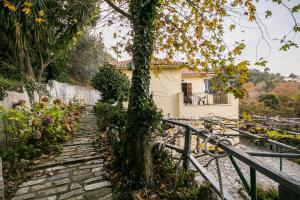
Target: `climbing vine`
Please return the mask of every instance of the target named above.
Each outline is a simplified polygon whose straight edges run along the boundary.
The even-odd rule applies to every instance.
[[[237,41],[230,45],[226,44],[223,39],[224,34],[235,29],[236,24],[227,24],[225,18],[237,15],[249,22],[256,23],[258,19],[255,2],[250,0],[218,1],[198,1],[182,0],[178,1],[166,0],[144,0],[126,1],[104,0],[114,11],[120,14],[120,20],[127,19],[127,25],[130,30],[127,34],[131,37],[120,36],[123,42],[117,44],[132,53],[132,85],[130,91],[126,133],[124,140],[123,162],[124,178],[123,183],[131,189],[138,189],[153,186],[153,179],[152,160],[150,150],[150,136],[160,117],[149,93],[150,81],[150,61],[154,54],[165,53],[167,62],[171,62],[177,53],[181,54],[189,64],[191,68],[196,70],[200,67],[205,71],[211,70],[216,75],[212,85],[213,89],[218,89],[224,92],[231,92],[237,97],[243,97],[246,93],[242,86],[248,79],[248,73],[249,61],[237,59],[242,53],[246,46],[243,40]],[[298,46],[288,39],[286,34],[281,41],[284,50]],[[293,19],[294,13],[299,11],[297,4],[293,9],[288,8]],[[266,66],[265,59],[257,59],[256,65]],[[112,25],[116,21],[116,15],[106,21],[108,25]],[[292,31],[296,32],[300,31],[297,20],[294,20],[294,27]],[[281,5],[286,6],[282,1],[272,1]],[[128,6],[128,12],[122,8]],[[273,14],[268,12],[266,18]],[[118,33],[113,35],[116,39]],[[118,48],[114,49],[119,53]]]
[[[33,80],[25,80],[23,84],[28,94],[30,102],[33,103],[35,99],[35,92],[37,92],[37,93],[40,97],[45,96],[51,97],[50,96],[49,91],[47,89],[45,84],[38,82],[37,82]]]
[[[152,0],[144,2],[143,0],[139,0],[130,2],[129,9],[133,31],[133,38],[132,61],[133,65],[132,82],[129,99],[128,116],[127,128],[124,143],[123,156],[124,162],[123,167],[124,181],[129,188],[137,189],[145,186],[149,187],[153,186],[153,174],[151,152],[150,137],[151,133],[158,123],[159,123],[161,114],[157,110],[152,98],[149,93],[150,79],[150,61],[153,51],[153,46],[155,27],[154,23],[156,19],[158,2],[157,0]]]
[[[4,87],[0,86],[0,100],[3,100],[7,95],[7,93]]]

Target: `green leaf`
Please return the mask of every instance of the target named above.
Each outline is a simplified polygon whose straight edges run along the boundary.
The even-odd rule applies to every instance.
[[[267,18],[271,16],[272,16],[272,11],[268,10],[265,12],[265,18]]]
[[[298,44],[295,43],[291,41],[287,41],[280,49],[280,50],[285,51],[289,50],[291,47],[295,47],[298,48]]]
[[[295,6],[291,9],[292,13],[295,13],[299,11],[300,9],[300,4],[299,4]]]
[[[267,61],[262,58],[259,59],[259,60],[255,62],[256,67],[257,66],[260,66],[265,67],[267,63]]]
[[[299,25],[295,25],[293,29],[295,32],[300,32],[300,26]]]

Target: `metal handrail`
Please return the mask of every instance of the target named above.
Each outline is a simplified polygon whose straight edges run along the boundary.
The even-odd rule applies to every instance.
[[[262,174],[268,177],[276,182],[280,184],[279,191],[279,197],[282,197],[281,191],[288,191],[295,195],[295,200],[300,198],[300,182],[292,177],[280,171],[276,170],[265,164],[253,156],[249,155],[249,154],[238,149],[233,146],[221,142],[218,147],[222,148],[226,153],[238,159],[249,166],[250,166],[251,178],[251,190],[250,194],[252,200],[256,199],[256,171],[258,171]],[[184,167],[188,168],[190,160],[195,167],[196,167],[197,171],[203,174],[203,172],[201,172],[202,168],[199,168],[198,163],[195,162],[196,159],[190,154],[191,136],[193,132],[198,135],[203,139],[207,138],[209,133],[203,130],[194,127],[187,124],[168,119],[164,119],[163,121],[170,124],[182,127],[186,129],[185,136],[185,143],[183,151],[182,149],[175,147],[171,149],[180,149],[184,156],[185,157],[184,162]],[[213,188],[218,192],[218,188],[212,184]],[[210,139],[210,143],[214,144],[216,141]],[[270,142],[276,142],[275,140]]]

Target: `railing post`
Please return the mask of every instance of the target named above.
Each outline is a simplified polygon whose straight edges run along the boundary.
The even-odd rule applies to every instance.
[[[257,200],[257,196],[256,185],[256,170],[250,167],[250,176],[251,192],[251,200]]]
[[[2,175],[2,159],[0,156],[0,200],[4,200],[4,181]]]
[[[229,157],[231,161],[239,176],[246,190],[249,195],[251,194],[251,190],[249,185],[247,181],[239,167],[235,161],[232,155],[229,155]]]
[[[278,188],[279,198],[277,199],[282,200],[298,200],[300,199],[300,195],[295,193],[282,185],[279,185]]]
[[[189,168],[189,157],[188,157],[190,153],[191,149],[191,131],[189,127],[186,127],[185,135],[184,146],[183,164],[184,169],[187,171]]]

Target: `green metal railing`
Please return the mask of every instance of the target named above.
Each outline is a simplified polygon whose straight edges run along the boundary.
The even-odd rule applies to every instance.
[[[244,152],[238,149],[231,145],[222,142],[218,144],[221,149],[227,153],[245,188],[245,189],[250,196],[252,200],[257,200],[257,194],[256,171],[257,171],[269,178],[273,180],[279,184],[279,200],[300,200],[300,182],[292,177],[286,174],[281,171],[276,170],[258,160],[255,156],[278,157],[281,159],[280,170],[282,169],[282,158],[300,158],[299,150],[294,147],[289,146],[273,140],[270,140],[271,143],[279,146],[282,148],[287,148],[294,151],[296,153],[266,153]],[[204,178],[211,183],[212,187],[219,196],[220,192],[219,184],[211,174],[207,171],[205,167],[201,165],[197,159],[191,154],[191,141],[192,135],[196,135],[200,137],[204,140],[208,137],[209,133],[202,129],[198,129],[185,123],[179,122],[175,120],[165,119],[164,122],[170,124],[185,128],[184,147],[183,149],[174,145],[168,144],[165,146],[176,151],[183,154],[183,166],[187,171],[189,168],[191,163]],[[235,160],[237,159],[249,166],[250,170],[250,185],[247,181]],[[228,192],[224,191],[224,199],[234,199]],[[215,144],[216,141],[210,139],[209,143]],[[240,130],[237,131],[241,134]]]

